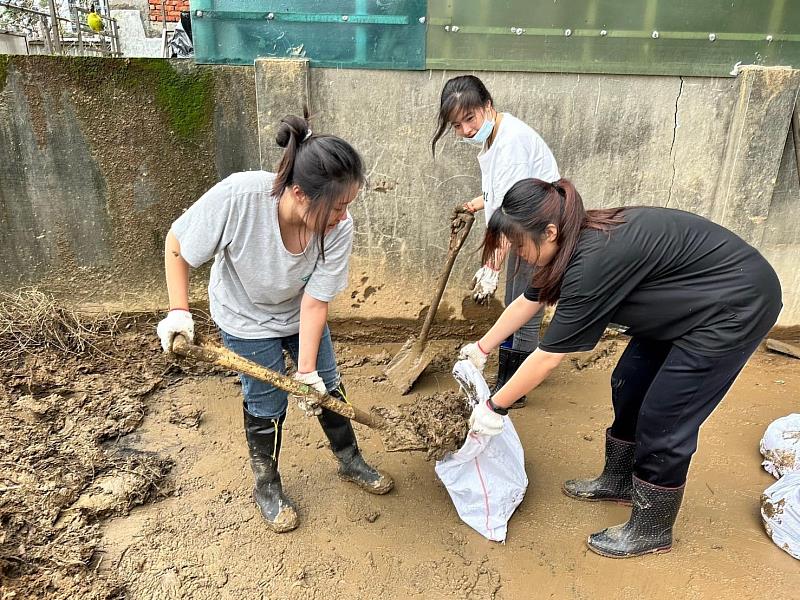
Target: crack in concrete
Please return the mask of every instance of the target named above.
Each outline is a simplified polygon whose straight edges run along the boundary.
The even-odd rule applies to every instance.
[[[676,168],[674,154],[674,150],[678,126],[679,126],[678,119],[679,103],[682,93],[684,83],[684,79],[681,75],[680,80],[680,84],[675,103],[674,123],[672,140],[670,150],[670,159],[672,170],[672,175],[669,186],[668,193],[668,198],[666,203],[666,207],[670,207],[672,200],[672,195],[676,172]]]

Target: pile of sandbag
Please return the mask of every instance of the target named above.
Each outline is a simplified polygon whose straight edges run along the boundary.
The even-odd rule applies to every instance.
[[[795,558],[800,559],[800,414],[794,413],[778,419],[769,425],[760,443],[760,449],[764,459],[762,464],[766,471],[778,478],[777,482],[766,489],[761,498],[761,514],[767,534],[778,546]]]

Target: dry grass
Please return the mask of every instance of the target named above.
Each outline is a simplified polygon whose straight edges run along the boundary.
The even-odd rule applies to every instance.
[[[100,340],[109,340],[118,329],[120,315],[110,313],[87,316],[59,305],[53,297],[33,288],[23,288],[12,293],[0,292],[0,361],[17,359],[24,354],[46,350],[52,350],[72,355],[96,352],[102,353],[98,345]]]

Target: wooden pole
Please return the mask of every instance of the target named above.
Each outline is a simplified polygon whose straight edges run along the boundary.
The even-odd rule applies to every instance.
[[[375,429],[385,428],[385,421],[377,414],[365,412],[347,403],[334,398],[328,394],[322,394],[313,388],[242,357],[227,349],[211,342],[199,339],[197,344],[189,344],[184,336],[177,336],[173,342],[172,351],[176,354],[200,361],[218,365],[255,378],[268,383],[291,394],[307,397],[311,397],[317,400],[320,406],[354,421]]]

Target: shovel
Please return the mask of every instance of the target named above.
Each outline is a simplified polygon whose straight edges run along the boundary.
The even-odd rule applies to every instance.
[[[376,412],[367,412],[327,394],[323,394],[312,387],[297,381],[292,378],[262,366],[241,356],[226,348],[197,336],[195,344],[189,343],[184,336],[178,334],[173,341],[172,352],[178,355],[230,369],[268,383],[293,395],[315,398],[320,406],[379,432],[386,450],[391,452],[396,451],[425,450],[426,446],[415,432],[401,422],[389,422]]]
[[[387,366],[385,370],[386,376],[402,394],[408,393],[420,375],[435,357],[438,352],[433,348],[427,346],[428,338],[437,310],[445,289],[457,255],[465,240],[474,222],[474,216],[459,206],[454,213],[447,257],[444,269],[439,279],[437,289],[430,306],[418,338],[410,338]]]

